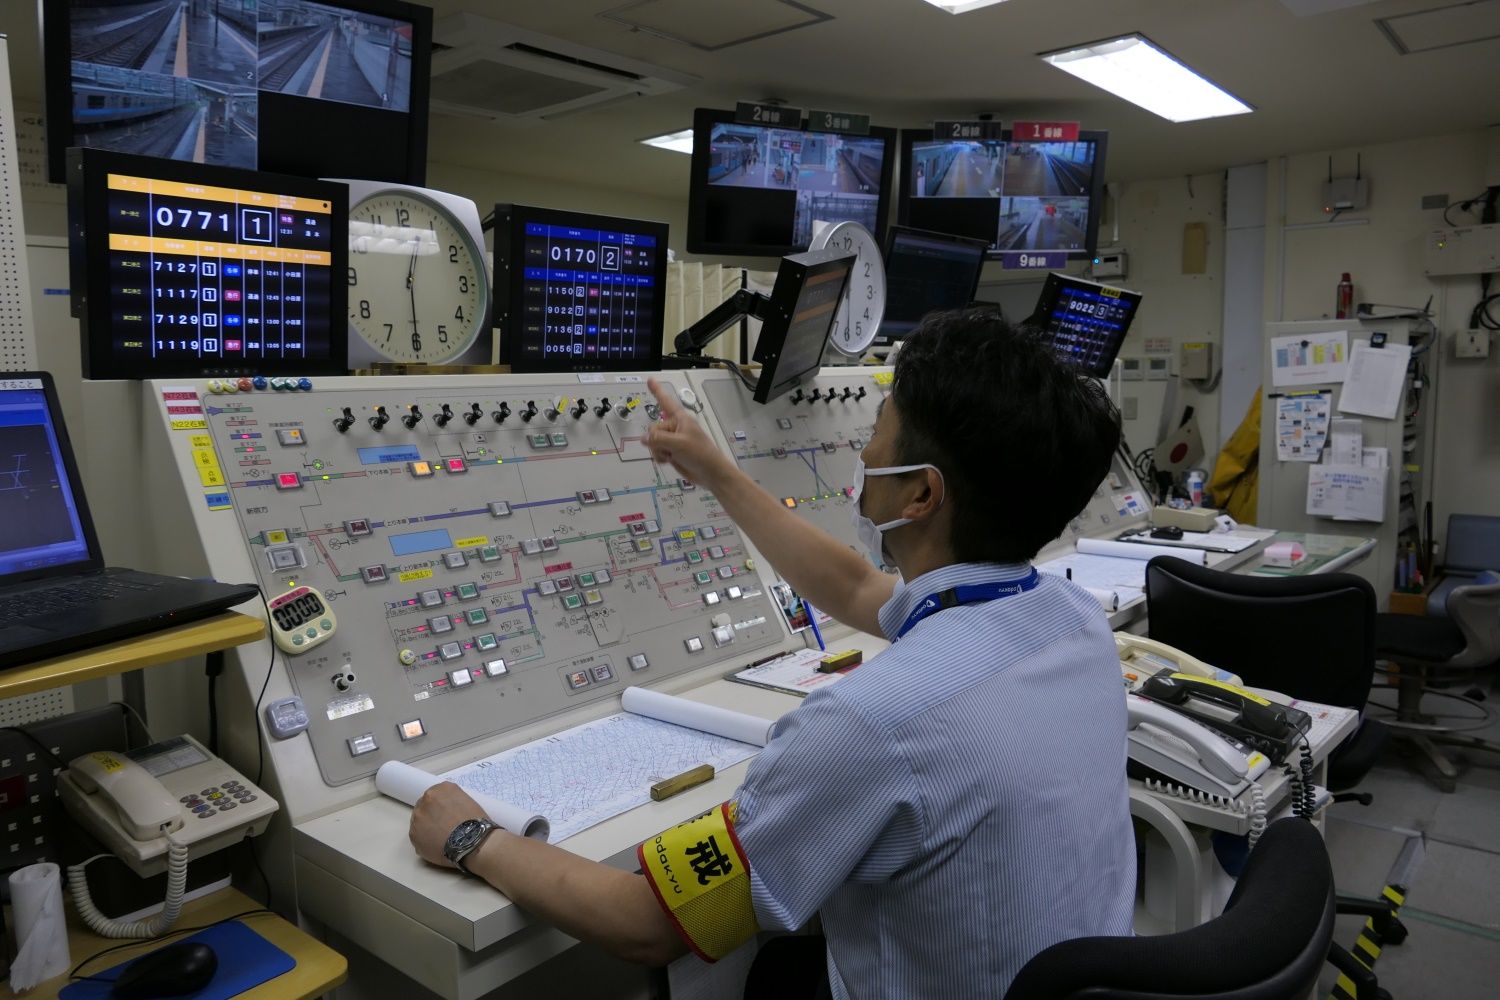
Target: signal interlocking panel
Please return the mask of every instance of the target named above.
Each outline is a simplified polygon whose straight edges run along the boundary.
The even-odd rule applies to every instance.
[[[748,652],[788,638],[737,529],[710,494],[651,461],[643,439],[658,410],[640,382],[584,385],[564,375],[497,378],[325,378],[311,391],[255,391],[203,396],[208,430],[223,467],[228,494],[263,588],[272,596],[303,584],[321,589],[337,619],[330,639],[288,657],[288,676],[309,710],[311,744],[325,780],[334,785],[372,774],[386,759],[412,760],[619,693],[623,687],[709,666],[749,662]]]
[[[722,445],[734,456],[739,467],[786,506],[864,555],[851,517],[854,461],[874,433],[877,410],[893,383],[891,367],[825,367],[802,386],[763,405],[754,402],[750,394],[731,373],[716,371],[691,374],[696,393],[704,399]],[[1041,552],[1044,559],[1071,549],[1080,536],[1108,537],[1144,527],[1149,519],[1150,501],[1128,463],[1116,453],[1109,473],[1061,536]],[[1005,462],[1008,458],[1000,452],[972,456],[974,461]],[[1018,478],[1017,489],[1033,488]]]
[[[855,461],[874,432],[877,410],[890,384],[890,369],[866,367],[825,368],[797,389],[760,405],[731,373],[720,372],[693,373],[697,394],[704,399],[724,445],[734,457],[740,469],[788,507],[861,553],[852,520],[852,498]]]

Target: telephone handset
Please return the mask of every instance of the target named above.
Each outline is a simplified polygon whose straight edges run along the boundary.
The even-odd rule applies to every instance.
[[[1270,763],[1265,755],[1204,726],[1178,711],[1138,695],[1127,693],[1128,731],[1128,771],[1132,777],[1145,777],[1153,773],[1168,781],[1212,795],[1235,800],[1269,769]]]
[[[1297,708],[1272,702],[1238,686],[1225,682],[1184,673],[1163,671],[1146,679],[1138,688],[1139,694],[1191,716],[1206,725],[1269,755],[1274,763],[1281,764],[1295,750],[1311,727],[1311,715]]]
[[[1115,632],[1114,636],[1123,677],[1129,690],[1136,691],[1147,678],[1164,670],[1196,675],[1238,685],[1243,683],[1238,676],[1210,665],[1164,643],[1141,636],[1123,632]]]
[[[137,841],[152,840],[182,828],[183,822],[179,805],[163,785],[142,766],[123,754],[101,751],[83,755],[71,761],[68,772],[85,795],[100,795],[114,806],[120,824],[130,839]]]
[[[66,809],[83,827],[142,877],[163,872],[167,863],[165,857],[173,843],[187,850],[189,857],[209,854],[264,831],[279,804],[186,734],[126,753],[96,752],[76,757],[58,777],[58,792]]]

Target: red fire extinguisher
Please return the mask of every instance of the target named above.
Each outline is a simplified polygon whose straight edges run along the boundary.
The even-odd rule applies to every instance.
[[[1335,318],[1340,319],[1350,318],[1352,309],[1352,303],[1353,287],[1350,272],[1344,272],[1337,288],[1337,304]]]

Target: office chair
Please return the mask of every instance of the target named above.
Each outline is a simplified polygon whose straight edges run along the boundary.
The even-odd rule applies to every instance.
[[[1248,684],[1302,699],[1364,712],[1376,670],[1375,639],[1377,608],[1373,587],[1359,576],[1336,573],[1298,577],[1262,578],[1218,571],[1164,555],[1150,560],[1145,571],[1149,636],[1241,677]],[[1372,803],[1371,794],[1352,791],[1373,768],[1390,734],[1380,721],[1363,717],[1357,730],[1328,757],[1328,784],[1336,802]],[[1408,934],[1389,900],[1340,895],[1337,900],[1338,913],[1368,916],[1384,944],[1398,945]]]
[[[1301,577],[1261,578],[1222,572],[1163,555],[1147,563],[1146,586],[1149,636],[1242,677],[1246,683],[1295,697],[1363,712],[1374,679],[1376,602],[1372,587],[1359,576],[1335,573]],[[1375,764],[1389,734],[1380,722],[1365,718],[1355,733],[1329,755],[1328,781],[1337,801],[1356,801],[1368,806],[1371,796],[1347,792],[1358,784]]]
[[[1151,937],[1088,937],[1057,943],[1037,954],[1022,968],[1005,995],[1005,1000],[1285,1000],[1307,996],[1314,986],[1331,947],[1335,912],[1332,873],[1326,849],[1317,830],[1307,822],[1288,817],[1271,825],[1255,846],[1221,916],[1188,931]],[[1355,978],[1359,1000],[1376,995]]]
[[[1376,629],[1377,656],[1394,664],[1391,682],[1379,686],[1397,691],[1396,706],[1372,702],[1375,706],[1391,714],[1384,723],[1424,753],[1438,771],[1438,786],[1445,792],[1455,791],[1458,766],[1436,746],[1440,744],[1500,753],[1500,743],[1465,734],[1488,725],[1495,713],[1476,698],[1437,689],[1469,682],[1481,670],[1500,661],[1500,582],[1478,582],[1453,588],[1447,595],[1445,618],[1392,614],[1379,614]],[[1423,698],[1444,698],[1464,706],[1456,715],[1439,715],[1422,711]],[[1491,575],[1482,573],[1476,580],[1488,580]]]
[[[1449,515],[1440,580],[1427,597],[1426,615],[1439,618],[1447,616],[1447,599],[1450,592],[1457,587],[1471,585],[1476,582],[1476,577],[1487,570],[1500,569],[1500,516],[1492,516],[1454,513]]]

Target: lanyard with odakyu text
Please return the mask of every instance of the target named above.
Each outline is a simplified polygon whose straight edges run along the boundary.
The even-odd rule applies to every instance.
[[[896,635],[897,641],[924,619],[943,610],[964,605],[983,603],[1021,594],[1035,588],[1039,581],[1039,572],[1033,567],[1026,576],[1018,579],[994,581],[978,584],[957,586],[928,596],[909,614]]]

